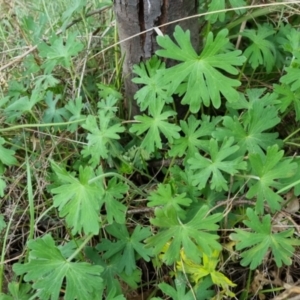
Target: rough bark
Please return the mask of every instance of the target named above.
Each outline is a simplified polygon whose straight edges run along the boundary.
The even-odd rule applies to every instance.
[[[157,26],[189,16],[197,14],[197,0],[115,0],[115,11],[119,35],[121,41],[138,33]],[[121,43],[121,49],[122,53],[125,57],[123,68],[123,72],[125,87],[125,94],[127,106],[131,106],[131,117],[139,112],[133,97],[138,89],[137,85],[130,80],[133,78],[132,69],[133,65],[150,58],[158,48],[156,41],[156,32],[153,30]],[[193,18],[185,21],[179,21],[173,25],[164,26],[160,28],[163,33],[171,36],[177,23],[184,29],[188,29],[191,31],[192,41],[196,49],[198,45],[199,29],[199,24],[197,19]]]

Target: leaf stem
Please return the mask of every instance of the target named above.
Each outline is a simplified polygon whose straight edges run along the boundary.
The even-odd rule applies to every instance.
[[[100,179],[108,177],[116,177],[122,180],[132,187],[135,190],[141,195],[146,198],[148,195],[145,193],[139,188],[129,180],[123,176],[117,173],[112,172],[108,172],[97,176],[89,180],[88,183],[90,184]]]
[[[29,240],[33,239],[34,235],[34,229],[35,213],[33,195],[32,182],[31,177],[31,173],[28,156],[26,154],[26,161],[27,179],[27,189],[29,206],[30,218],[30,229],[28,237],[28,241]]]
[[[300,131],[300,128],[297,129],[297,130],[292,133],[283,140],[284,143],[288,142],[286,141],[288,140]]]
[[[25,124],[17,125],[6,128],[0,128],[0,132],[4,132],[11,131],[18,129],[27,128],[37,128],[54,126],[58,126],[67,125],[71,124],[78,123],[82,122],[86,120],[86,118],[81,119],[67,122],[52,123],[38,124]]]
[[[76,250],[67,260],[69,262],[73,261],[71,260],[73,259],[78,255],[85,246],[91,239],[94,235],[95,234],[89,234],[83,242]]]

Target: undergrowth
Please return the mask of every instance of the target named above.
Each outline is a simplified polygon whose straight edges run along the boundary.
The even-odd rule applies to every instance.
[[[300,108],[300,55],[299,4],[266,5],[243,8],[249,1],[229,1],[227,11],[224,1],[212,0],[198,8],[200,12],[222,10],[217,13],[204,14],[197,18],[206,24],[201,33],[201,50],[198,54],[192,47],[190,33],[177,25],[173,37],[157,36],[160,48],[151,59],[134,67],[134,82],[141,86],[135,97],[141,112],[129,120],[124,105],[121,69],[123,58],[118,49],[111,2],[80,0],[48,3],[2,2],[3,15],[0,21],[1,64],[0,83],[0,195],[1,199],[0,230],[1,234],[0,299],[179,299],[288,299],[298,293],[299,232],[300,159],[298,155]],[[171,59],[177,63],[167,68],[165,61]],[[178,111],[184,111],[184,118],[178,119]],[[180,108],[174,98],[181,99]]]

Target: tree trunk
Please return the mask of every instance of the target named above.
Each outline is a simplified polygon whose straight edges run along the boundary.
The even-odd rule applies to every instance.
[[[181,18],[197,14],[198,0],[115,0],[115,11],[119,35],[121,41],[141,32],[166,23],[171,21],[180,20],[174,24],[159,28],[165,34],[172,36],[176,24],[178,24],[185,30],[189,29],[191,32],[192,42],[195,48],[198,49],[199,28],[199,24],[198,20],[194,18],[180,22]],[[125,87],[125,93],[127,108],[131,108],[131,116],[136,115],[139,111],[135,101],[132,99],[139,87],[130,80],[135,76],[132,73],[133,64],[137,64],[150,58],[158,48],[156,41],[156,32],[152,30],[121,43],[121,49],[122,53],[125,57],[123,68],[123,72]]]

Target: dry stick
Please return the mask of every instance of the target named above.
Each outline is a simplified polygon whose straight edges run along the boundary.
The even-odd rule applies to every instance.
[[[233,11],[239,9],[259,8],[266,7],[285,6],[292,4],[300,4],[299,0],[295,1],[288,1],[280,3],[275,3],[259,4],[239,7],[237,8],[232,8],[203,13],[175,20],[146,30],[138,33],[129,37],[110,46],[104,49],[90,58],[93,58],[102,53],[124,42],[134,38],[151,31],[158,27],[162,27],[193,18],[220,13],[226,11]],[[32,52],[37,49],[37,45],[28,50],[27,52],[15,58],[14,60],[0,68],[0,72],[17,62]],[[76,19],[67,26],[66,29],[70,27],[82,19]],[[105,7],[97,10],[97,14],[98,13],[110,7]],[[96,10],[86,15],[87,17],[92,15],[96,13]],[[62,31],[61,30],[56,33],[61,35]]]

